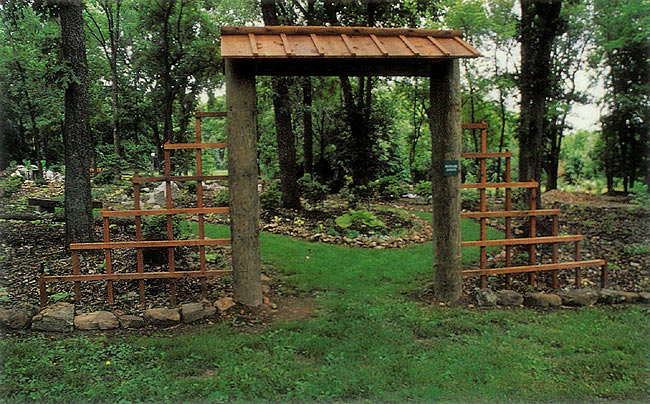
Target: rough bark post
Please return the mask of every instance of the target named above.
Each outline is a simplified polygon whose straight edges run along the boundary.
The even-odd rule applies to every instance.
[[[432,140],[432,159],[433,219],[434,235],[433,239],[434,293],[437,300],[452,303],[460,299],[462,292],[462,280],[461,275],[462,263],[460,216],[460,172],[456,175],[445,175],[445,162],[456,161],[460,164],[461,140],[461,114],[460,77],[458,60],[447,60],[434,65],[430,80],[430,111],[429,115]]]
[[[68,243],[75,240],[79,242],[92,241],[94,232],[92,214],[90,180],[90,168],[93,150],[93,144],[88,117],[88,70],[86,57],[84,24],[81,1],[63,2],[60,10],[62,41],[62,51],[66,64],[69,68],[74,79],[70,81],[65,91],[64,99],[65,105],[65,116],[63,134],[66,171],[65,180],[65,197],[66,239]]]
[[[256,105],[255,76],[252,65],[243,62],[225,59],[228,156],[228,166],[231,224],[234,295],[235,300],[248,306],[259,306],[262,302],[259,242],[259,200],[257,192],[258,171],[257,166]]]

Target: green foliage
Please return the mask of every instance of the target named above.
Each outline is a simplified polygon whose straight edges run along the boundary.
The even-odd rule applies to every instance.
[[[636,182],[632,188],[630,189],[631,201],[635,204],[641,207],[646,209],[650,209],[650,193],[647,184],[640,182]]]
[[[215,206],[222,207],[229,206],[229,190],[225,189],[227,190],[220,190],[216,195],[214,199]]]
[[[167,216],[163,215],[152,215],[143,217],[142,230],[143,238],[146,240],[167,240]],[[189,227],[186,221],[182,220],[180,216],[174,215],[172,218],[172,230],[174,239],[181,239],[186,237],[189,233]]]
[[[20,174],[15,176],[11,176],[7,178],[2,182],[0,184],[3,190],[6,197],[9,197],[18,191],[21,187],[25,180]]]
[[[272,210],[276,209],[280,206],[281,200],[281,196],[280,185],[279,181],[272,181],[268,183],[267,189],[260,193],[259,196],[261,208],[264,210]]]
[[[424,198],[428,197],[432,195],[432,185],[431,181],[421,181],[414,185],[414,190],[413,192],[419,196]]]
[[[370,187],[371,191],[379,198],[386,201],[396,200],[400,198],[402,194],[408,193],[408,187],[397,175],[393,175],[380,178],[371,182]]]
[[[329,187],[321,183],[314,177],[311,174],[307,173],[297,181],[299,186],[301,195],[307,199],[312,205],[314,205],[326,199],[329,192]]]
[[[378,219],[373,212],[366,210],[351,210],[349,212],[336,218],[335,223],[340,227],[346,229],[362,230],[375,229],[380,229],[385,227],[385,223]]]

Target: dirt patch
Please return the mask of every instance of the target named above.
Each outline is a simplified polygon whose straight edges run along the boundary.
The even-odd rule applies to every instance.
[[[549,205],[555,202],[571,205],[583,205],[595,207],[623,208],[628,207],[633,207],[628,196],[620,196],[598,195],[582,192],[567,192],[556,190],[551,190],[543,194],[542,197],[543,202]]]

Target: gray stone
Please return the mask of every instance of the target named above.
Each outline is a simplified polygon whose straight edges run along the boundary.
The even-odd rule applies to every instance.
[[[234,306],[235,306],[235,303],[232,298],[228,297],[224,297],[224,298],[217,300],[214,304],[215,307],[219,309],[221,312],[225,311]]]
[[[639,302],[644,303],[650,303],[650,292],[640,292],[639,295]]]
[[[154,325],[165,326],[171,326],[176,324],[181,321],[181,315],[179,309],[159,308],[144,310],[144,319]]]
[[[205,317],[211,317],[215,315],[217,311],[217,309],[214,305],[210,304],[204,304],[204,307]]]
[[[270,277],[262,273],[260,276],[261,282],[263,283],[270,284],[272,281]]]
[[[144,327],[145,323],[144,319],[142,317],[134,315],[122,315],[118,317],[120,324],[123,328],[138,329]]]
[[[610,289],[602,289],[599,294],[599,299],[597,300],[601,303],[608,304],[633,303],[639,300],[639,294],[633,292],[629,292],[621,291]]]
[[[564,290],[557,293],[561,297],[563,305],[572,306],[590,306],[596,303],[598,299],[598,292],[593,289],[589,288],[583,288],[579,289]]]
[[[161,205],[165,204],[166,200],[166,183],[162,183],[154,189],[148,196],[147,203],[150,204],[154,204]],[[181,191],[177,183],[172,181],[171,184],[171,192],[172,198],[176,198],[180,195]]]
[[[59,302],[45,308],[32,319],[32,324],[31,328],[34,330],[56,332],[71,332],[74,328],[74,305],[69,303]]]
[[[205,317],[205,312],[203,303],[188,303],[181,306],[181,316],[183,323],[191,323],[199,320]]]
[[[27,303],[19,303],[18,305],[8,309],[0,309],[0,326],[13,329],[25,329],[30,325],[32,318],[39,312],[39,308]]]
[[[514,291],[510,290],[498,290],[497,293],[497,304],[503,306],[518,306],[523,303],[523,299],[522,295]]]
[[[486,288],[478,290],[476,295],[477,301],[478,306],[495,306],[497,303],[497,294],[491,290]]]
[[[555,294],[543,293],[528,293],[524,295],[524,305],[534,307],[556,307],[562,305],[562,300],[559,296]]]
[[[117,318],[113,313],[106,311],[97,311],[95,312],[87,313],[76,316],[75,315],[74,322],[75,327],[82,330],[105,330],[118,328],[120,324]]]

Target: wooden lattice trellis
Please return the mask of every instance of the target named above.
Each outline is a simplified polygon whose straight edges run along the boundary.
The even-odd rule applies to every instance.
[[[164,175],[151,177],[134,176],[132,180],[133,186],[134,209],[123,211],[105,210],[101,212],[103,224],[103,242],[91,243],[70,243],[73,268],[73,275],[46,275],[42,272],[39,280],[40,296],[40,303],[43,307],[47,302],[46,282],[74,282],[75,300],[81,300],[81,282],[90,281],[106,281],[108,303],[114,305],[113,280],[138,280],[139,302],[144,303],[145,294],[144,279],[170,279],[170,300],[172,305],[176,305],[176,289],[175,280],[181,278],[201,278],[201,295],[205,298],[207,294],[206,278],[232,274],[232,270],[207,270],[206,265],[205,247],[230,244],[232,239],[206,239],[204,228],[205,214],[228,213],[229,207],[203,207],[203,181],[228,179],[227,175],[202,175],[202,148],[227,148],[226,143],[201,143],[201,119],[208,117],[226,118],[226,112],[205,112],[197,111],[195,115],[196,121],[195,132],[196,138],[194,143],[165,143],[164,148]],[[173,208],[171,188],[172,181],[197,181],[197,208]],[[142,183],[164,182],[166,186],[165,209],[141,209],[140,188]],[[172,217],[177,214],[198,215],[198,239],[182,240],[174,240],[173,235]],[[188,176],[171,175],[171,163],[170,159],[172,150],[195,150],[196,175]],[[135,217],[136,241],[110,242],[110,217]],[[167,215],[167,240],[145,241],[142,234],[142,216]],[[200,266],[198,271],[175,271],[174,247],[195,246],[199,247]],[[84,250],[104,250],[106,272],[101,274],[80,274],[79,252]],[[136,248],[137,273],[113,273],[112,268],[112,249]],[[156,272],[144,272],[143,248],[162,248],[168,248],[168,271]]]
[[[575,269],[575,283],[578,287],[581,282],[581,267],[602,267],[601,278],[601,286],[606,287],[608,280],[608,270],[607,263],[604,259],[588,260],[581,260],[581,247],[582,235],[570,235],[560,236],[558,216],[562,214],[557,205],[552,209],[537,209],[536,202],[538,183],[534,181],[526,182],[511,182],[511,163],[512,153],[508,151],[500,153],[487,152],[487,122],[462,124],[462,129],[481,129],[481,152],[462,153],[460,157],[479,159],[479,182],[462,184],[462,189],[479,189],[479,212],[461,212],[462,218],[479,218],[480,232],[479,241],[462,241],[462,247],[480,247],[479,269],[466,270],[462,271],[463,276],[480,276],[480,284],[482,288],[487,287],[487,275],[506,274],[506,288],[511,289],[511,273],[527,273],[529,285],[535,287],[535,272],[552,270],[552,288],[559,288],[558,273],[560,269]],[[487,158],[505,158],[505,183],[488,183],[487,178]],[[486,190],[489,188],[505,189],[505,211],[487,211]],[[488,218],[501,218],[505,218],[505,239],[495,240],[487,240],[486,227]],[[487,250],[488,246],[505,246],[505,267],[497,268],[487,268]],[[512,210],[512,188],[527,188],[529,192],[529,210]],[[512,217],[529,217],[529,238],[512,238]],[[512,266],[512,247],[517,245],[529,245],[527,266]],[[552,216],[552,236],[537,236],[536,216]],[[552,254],[551,263],[543,264],[536,262],[537,244],[548,244],[552,244]],[[574,242],[574,262],[559,262],[559,243]]]

